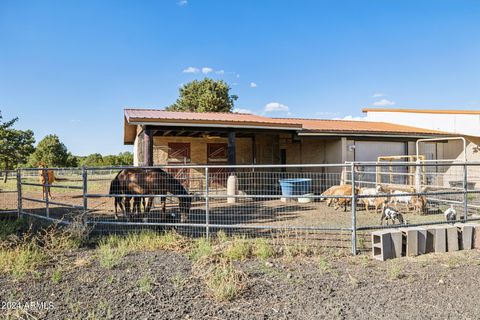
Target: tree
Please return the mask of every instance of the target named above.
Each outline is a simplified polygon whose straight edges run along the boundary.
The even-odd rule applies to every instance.
[[[117,155],[118,161],[118,165],[133,165],[133,159],[134,157],[132,152],[130,152],[126,151],[126,152],[119,153],[118,157]]]
[[[73,162],[71,153],[67,149],[65,145],[61,142],[58,136],[51,134],[53,135],[48,135],[39,142],[35,151],[31,155],[27,164],[31,167],[37,167],[40,163],[44,163],[50,167],[67,167],[70,163],[68,162]]]
[[[4,122],[2,120],[3,118],[0,111],[0,163],[5,171],[13,169],[26,162],[30,154],[35,150],[33,145],[35,141],[33,132],[29,130],[24,131],[11,128],[19,118],[17,118]],[[7,173],[5,176],[5,182],[7,181]]]
[[[82,165],[91,167],[94,166],[103,166],[103,159],[102,155],[98,153],[88,155],[82,162]]]
[[[195,80],[182,86],[179,90],[179,97],[174,104],[166,108],[166,110],[173,111],[183,111],[206,112],[231,112],[234,106],[234,102],[239,98],[235,95],[229,95],[230,88],[227,83],[222,80],[215,80],[206,78],[200,81]]]
[[[97,153],[89,155],[85,157],[78,157],[79,161],[82,165],[91,167],[96,166],[110,166],[133,165],[133,154],[130,152],[124,152],[117,155],[109,155],[103,156]]]

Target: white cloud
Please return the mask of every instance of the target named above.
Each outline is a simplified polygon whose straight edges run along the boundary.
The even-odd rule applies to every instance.
[[[289,107],[283,104],[276,102],[272,102],[265,105],[264,110],[266,112],[275,112],[280,111],[287,112],[289,111]]]
[[[250,85],[251,88],[256,88],[257,86],[258,85],[254,82],[251,82]]]
[[[189,67],[183,70],[183,73],[198,73],[200,70],[198,68],[189,66]]]
[[[225,73],[225,71],[223,70],[218,70],[214,72],[217,74],[222,75],[226,74]]]
[[[396,102],[392,101],[386,99],[382,99],[373,103],[373,106],[379,106],[381,107],[386,106],[391,106],[396,104],[394,103]]]
[[[383,93],[375,93],[371,96],[374,98],[384,97],[386,95]]]
[[[253,113],[251,110],[242,108],[235,108],[234,110],[233,108],[233,112],[240,113],[254,114]]]
[[[186,0],[180,0],[176,3],[180,6],[186,6],[188,3],[188,1]]]
[[[333,118],[333,120],[341,120],[358,121],[365,121],[367,120],[366,117],[357,117],[350,115],[348,115],[342,118]]]
[[[201,70],[204,75],[205,73],[205,75],[214,71],[212,68],[208,67],[203,67]]]

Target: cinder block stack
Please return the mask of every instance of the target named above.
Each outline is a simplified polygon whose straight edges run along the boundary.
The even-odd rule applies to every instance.
[[[420,227],[410,227],[395,229],[389,229],[372,232],[372,243],[373,257],[382,261],[403,256],[415,256],[432,252],[451,252],[461,250],[468,250],[474,248],[480,249],[480,224],[472,224],[458,223],[454,225],[443,225]]]

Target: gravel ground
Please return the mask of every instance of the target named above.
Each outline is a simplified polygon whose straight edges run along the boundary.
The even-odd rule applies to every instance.
[[[0,318],[23,319],[323,319],[416,319],[478,319],[479,313],[478,307],[480,268],[480,252],[476,250],[444,254],[431,254],[413,258],[404,258],[383,262],[375,261],[365,255],[353,257],[333,252],[313,257],[278,258],[266,261],[250,260],[235,263],[235,267],[246,274],[244,291],[231,302],[219,302],[214,300],[203,281],[195,272],[191,261],[182,253],[161,251],[128,254],[116,268],[108,269],[100,266],[92,249],[83,249],[68,254],[63,258],[61,278],[54,280],[54,272],[59,265],[44,266],[36,273],[18,281],[6,275],[0,275]],[[16,309],[12,305],[30,303],[30,308]]]

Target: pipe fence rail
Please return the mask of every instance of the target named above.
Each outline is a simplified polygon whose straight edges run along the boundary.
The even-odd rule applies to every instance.
[[[164,230],[172,229],[183,235],[212,237],[220,230],[232,235],[281,238],[286,241],[308,241],[322,246],[351,248],[353,254],[368,249],[370,238],[368,232],[372,230],[406,226],[395,221],[381,219],[384,205],[399,211],[409,227],[448,223],[442,213],[451,206],[456,212],[455,222],[480,220],[480,163],[473,162],[433,161],[409,162],[391,161],[386,162],[353,162],[341,164],[277,165],[205,165],[138,167],[30,168],[10,172],[6,183],[0,188],[0,212],[15,212],[19,215],[68,224],[77,218],[98,233],[109,232],[120,233],[145,229]]]

